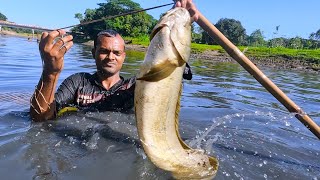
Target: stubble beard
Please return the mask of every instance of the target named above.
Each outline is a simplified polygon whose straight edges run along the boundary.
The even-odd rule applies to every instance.
[[[106,78],[111,77],[117,74],[118,74],[118,70],[117,72],[114,68],[108,67],[110,68],[104,67],[99,67],[101,68],[97,68],[97,71],[100,77],[101,76],[102,78]]]
[[[97,69],[98,74],[103,77],[110,77],[114,75],[116,73],[112,73],[112,72],[108,70],[103,68],[98,68],[100,69]]]

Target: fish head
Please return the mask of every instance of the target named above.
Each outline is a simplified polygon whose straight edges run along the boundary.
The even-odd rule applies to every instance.
[[[159,20],[157,24],[152,31],[150,37],[151,41],[143,63],[142,63],[139,74],[136,80],[154,81],[158,81],[163,79],[169,76],[178,67],[183,67],[188,60],[189,60],[191,48],[190,49],[191,41],[191,18],[189,12],[184,8],[177,7],[170,10]]]
[[[191,25],[192,23],[191,18],[189,12],[185,8],[177,7],[175,8],[170,10],[165,13],[154,28],[151,33],[150,37],[151,41],[155,35],[164,27],[168,27],[170,30],[170,36],[171,40],[177,51],[180,56],[185,63],[189,60],[191,48],[190,49],[191,41]]]

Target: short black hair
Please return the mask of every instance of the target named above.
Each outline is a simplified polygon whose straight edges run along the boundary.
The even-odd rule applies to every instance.
[[[94,40],[94,48],[96,48],[98,42],[97,41],[99,36],[103,35],[107,37],[116,37],[117,35],[121,36],[120,35],[117,31],[110,29],[105,29],[107,30],[100,31],[96,36]]]

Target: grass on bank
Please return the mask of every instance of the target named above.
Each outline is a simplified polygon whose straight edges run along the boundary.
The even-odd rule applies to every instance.
[[[300,60],[305,61],[308,63],[313,64],[317,67],[320,67],[320,49],[312,49],[314,50],[306,49],[292,49],[281,47],[250,47],[241,46],[237,47],[242,51],[246,50],[245,51],[245,55],[250,58],[250,57],[261,58],[276,58],[290,60]],[[212,51],[216,51],[220,53],[226,53],[222,47],[218,45],[211,45],[192,43],[191,45],[192,53],[201,53],[205,51],[211,50]],[[149,36],[135,37],[137,38],[129,37],[123,37],[127,41],[131,41],[132,44],[144,45],[146,48],[149,44]],[[19,36],[28,37],[32,37],[32,34],[24,33],[18,33]],[[34,36],[39,38],[39,33]]]
[[[320,49],[312,49],[314,50],[306,49],[292,49],[281,47],[252,47],[241,46],[237,47],[242,51],[245,51],[245,55],[249,57],[264,58],[278,58],[292,60],[300,60],[308,62],[306,63],[316,64],[320,64]],[[193,43],[191,44],[192,52],[195,53],[201,53],[208,50],[217,51],[220,53],[226,53],[224,49],[221,46],[217,45],[210,45]],[[146,47],[149,45],[149,38],[148,36],[144,36],[142,37],[135,38],[129,37],[125,37],[126,42],[127,41],[133,41],[130,43],[135,44],[142,45]]]

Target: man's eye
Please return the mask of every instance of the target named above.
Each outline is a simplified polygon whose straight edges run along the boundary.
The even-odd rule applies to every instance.
[[[99,52],[101,54],[108,54],[108,51],[106,50],[100,49]]]
[[[120,56],[122,53],[119,51],[114,51],[113,53],[118,56]]]

